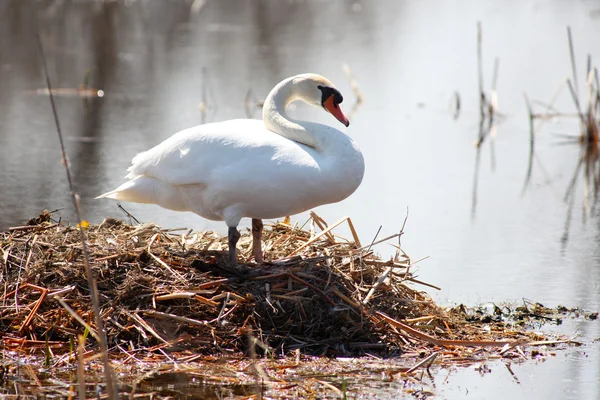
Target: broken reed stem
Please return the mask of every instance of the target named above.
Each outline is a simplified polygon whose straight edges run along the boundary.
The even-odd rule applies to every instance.
[[[482,55],[482,28],[481,21],[477,21],[477,51],[478,73],[478,79],[479,91],[478,95],[480,99],[480,114],[482,120],[484,116],[484,103],[483,82],[483,78]]]
[[[409,214],[409,208],[407,205],[406,214],[403,223],[400,230],[398,234],[398,250],[402,251],[402,252],[406,257],[406,253],[402,250],[401,242],[401,239],[404,234],[404,229],[406,225]]]
[[[77,335],[77,345],[76,349],[77,361],[77,374],[79,398],[81,400],[85,400],[86,396],[85,383],[85,377],[84,356],[83,358],[84,352],[85,340],[82,334]]]
[[[594,79],[596,82],[596,108],[599,108],[600,106],[600,80],[598,77],[598,68],[594,68]]]
[[[570,79],[567,79],[567,83],[574,102],[578,112],[580,118],[582,123],[585,124],[585,119],[581,109],[577,94]]]
[[[109,361],[106,337],[100,312],[100,305],[94,276],[90,266],[89,258],[89,254],[86,242],[86,236],[82,224],[82,219],[80,213],[78,196],[74,190],[63,138],[51,84],[41,38],[39,33],[37,33],[37,43],[41,58],[53,114],[60,146],[61,158],[65,170],[71,196],[79,228],[78,229],[82,247],[84,264],[91,296],[93,309],[99,334],[98,338],[104,366],[108,398],[116,400],[118,397],[118,389],[116,386],[113,372]]]
[[[136,322],[149,333],[154,337],[163,343],[169,345],[170,343],[161,336],[144,320],[137,314],[136,314],[123,310],[123,313],[129,317],[134,321]]]
[[[48,294],[48,290],[44,288],[38,287],[34,285],[26,285],[32,287],[42,293],[36,302],[29,315],[24,322],[19,330],[19,333],[23,333],[27,328],[33,319],[47,295]]]
[[[374,244],[382,228],[382,226],[381,224],[377,231],[371,243],[367,248],[366,252],[369,252],[372,247]]]
[[[162,312],[152,310],[143,311],[144,315],[152,316],[158,318],[167,319],[171,319],[188,324],[199,326],[208,326],[211,324],[206,321],[201,321],[192,319],[187,317],[179,316]]]
[[[578,85],[576,65],[574,52],[574,48],[573,43],[571,30],[570,26],[567,26],[567,31],[569,48],[571,64],[573,79],[575,86],[574,94],[578,99],[578,89],[579,85]]]
[[[364,250],[369,253],[371,247],[378,244],[385,242],[396,237],[400,236],[401,234],[400,232],[386,237],[377,241],[375,241],[381,229],[381,225],[380,227],[376,234],[374,238],[374,240],[370,245],[361,247],[353,251],[357,253]]]
[[[308,241],[303,245],[299,247],[291,253],[288,255],[291,256],[295,255],[305,248],[309,246],[319,239],[321,237],[328,234],[330,231],[345,221],[350,221],[349,217],[344,217],[318,234]],[[353,230],[353,225],[351,229]],[[354,235],[354,230],[353,233]]]
[[[380,276],[379,278],[373,286],[369,291],[367,295],[363,301],[363,305],[366,305],[379,286],[384,282],[391,272],[393,268],[394,267],[388,267]]]
[[[434,352],[429,356],[412,367],[406,371],[406,375],[412,372],[421,367],[425,367],[427,370],[430,367],[437,357],[439,353],[440,352]]]
[[[441,346],[445,347],[452,346],[481,347],[502,347],[506,345],[513,345],[517,342],[511,341],[483,341],[461,340],[454,340],[438,339],[423,333],[386,315],[378,310],[375,314],[383,319],[390,324],[405,331],[406,332],[420,339],[437,346]],[[518,344],[522,344],[525,342],[518,342]]]
[[[313,211],[310,211],[310,216],[317,226],[323,231],[327,229],[327,223],[319,216]],[[333,243],[335,242],[335,238],[331,232],[328,232],[327,235],[332,244]]]

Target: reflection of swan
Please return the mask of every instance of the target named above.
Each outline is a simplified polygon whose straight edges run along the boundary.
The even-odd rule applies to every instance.
[[[349,123],[339,106],[343,99],[339,91],[324,77],[313,74],[303,74],[286,79],[273,88],[264,103],[262,120],[240,119],[202,125],[179,132],[153,148],[134,157],[127,176],[129,180],[114,190],[99,196],[118,200],[156,204],[176,211],[190,211],[212,220],[224,220],[229,228],[228,234],[230,262],[236,262],[236,244],[240,236],[237,227],[242,217],[252,217],[253,254],[257,262],[262,262],[261,237],[263,219],[277,218],[302,212],[323,204],[341,201],[354,192],[362,181],[364,170],[363,156],[352,140],[345,134],[331,127],[317,123],[290,119],[285,112],[286,105],[298,99],[314,106],[323,107],[347,127]]]

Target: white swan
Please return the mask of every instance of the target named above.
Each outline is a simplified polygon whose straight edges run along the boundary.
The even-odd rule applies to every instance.
[[[315,74],[302,74],[283,80],[271,90],[263,106],[263,120],[241,119],[206,124],[180,131],[153,148],[135,156],[126,176],[129,180],[116,189],[97,197],[142,203],[152,203],[175,211],[190,211],[210,220],[224,220],[229,228],[228,234],[230,262],[236,263],[236,244],[240,236],[237,227],[242,217],[252,217],[253,253],[256,262],[262,262],[261,238],[262,230],[262,219],[272,219],[300,213],[320,205],[341,201],[353,193],[361,183],[364,173],[364,161],[361,152],[350,138],[339,130],[318,123],[295,120],[288,117],[285,111],[288,104],[296,100],[301,100],[314,106],[322,107],[345,125],[350,125],[339,106],[344,98],[328,79]]]

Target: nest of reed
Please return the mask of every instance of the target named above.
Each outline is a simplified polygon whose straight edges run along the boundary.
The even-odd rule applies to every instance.
[[[96,277],[105,329],[111,354],[139,351],[190,351],[196,354],[233,354],[251,351],[288,354],[293,351],[316,355],[357,355],[372,353],[389,356],[429,348],[480,345],[515,343],[539,339],[536,335],[516,330],[502,322],[487,321],[484,330],[480,322],[469,322],[463,309],[445,310],[435,304],[427,294],[412,287],[427,284],[416,280],[411,272],[411,260],[399,247],[395,257],[385,261],[371,251],[371,246],[362,247],[348,218],[330,227],[313,212],[311,216],[313,231],[278,222],[264,230],[263,239],[266,259],[278,260],[258,266],[254,264],[227,265],[227,239],[213,232],[168,231],[151,224],[133,226],[114,219],[107,219],[99,225],[85,227],[91,267]],[[70,351],[78,334],[96,335],[93,314],[78,229],[52,220],[51,214],[44,212],[25,226],[12,228],[0,234],[0,281],[4,282],[0,299],[0,333],[3,348],[16,351]],[[355,237],[352,241],[332,235],[332,228],[346,221]],[[251,235],[244,231],[238,245],[242,259],[250,256]]]

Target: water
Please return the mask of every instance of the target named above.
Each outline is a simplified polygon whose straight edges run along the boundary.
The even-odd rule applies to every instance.
[[[104,98],[56,97],[76,188],[85,218],[97,223],[107,216],[124,217],[113,201],[92,199],[120,184],[132,157],[181,129],[205,122],[244,117],[246,95],[261,101],[275,83],[288,76],[308,71],[327,75],[345,95],[344,109],[348,113],[355,101],[341,64],[348,63],[366,100],[353,115],[349,133],[364,152],[367,168],[363,184],[351,198],[339,203],[315,210],[330,223],[348,214],[367,243],[382,225],[381,237],[396,232],[410,209],[402,246],[414,259],[431,256],[419,264],[420,279],[443,287],[443,291],[430,293],[440,302],[473,304],[527,298],[552,306],[561,304],[595,310],[600,308],[600,261],[598,216],[584,212],[582,177],[577,184],[571,213],[563,198],[578,162],[579,149],[576,145],[558,146],[562,134],[579,132],[577,120],[562,120],[542,125],[538,131],[532,182],[523,195],[522,190],[528,163],[529,129],[523,93],[547,103],[570,72],[566,26],[571,25],[582,93],[586,54],[600,60],[597,39],[600,32],[600,5],[593,1],[377,1],[209,1],[195,13],[187,1],[43,2],[0,1],[0,229],[21,224],[44,208],[59,209],[66,220],[73,218],[48,97],[34,93],[45,85],[34,35],[40,29],[54,87],[75,88],[87,79],[90,87],[104,90]],[[546,393],[551,385],[570,398],[575,387],[579,398],[593,398],[600,390],[598,346],[590,344],[587,358],[575,353],[538,365],[524,364],[519,386],[507,375],[489,374],[481,378],[471,370],[457,371],[440,390],[445,398],[465,398],[462,388],[477,385],[479,396],[489,398],[502,387],[518,399]],[[477,90],[476,21],[483,21],[484,88],[490,88],[495,56],[501,60],[497,88],[502,118],[493,141],[487,140],[481,148],[475,206],[473,194],[479,112]],[[123,204],[136,218],[170,227],[178,226],[225,231],[224,224],[147,205]],[[598,322],[584,322],[570,331],[589,343],[600,335]],[[336,121],[321,111],[298,105],[294,115],[335,125]],[[564,86],[555,106],[566,113],[575,110]],[[456,91],[461,96],[461,115],[455,121],[449,106]],[[376,249],[385,256],[393,251],[387,244]],[[204,114],[198,108],[203,99],[209,107]],[[305,214],[293,218],[304,222]]]

